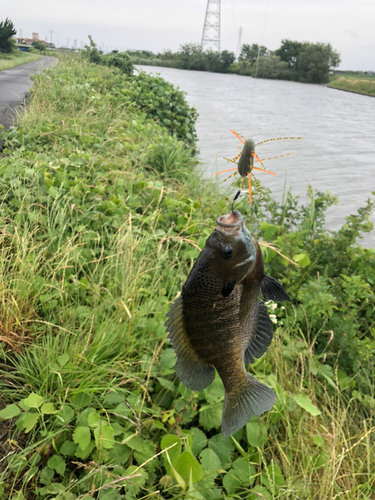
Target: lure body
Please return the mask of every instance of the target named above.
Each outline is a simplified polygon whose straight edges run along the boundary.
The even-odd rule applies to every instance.
[[[251,204],[251,177],[254,180],[261,200],[263,200],[258,181],[251,170],[256,170],[273,175],[277,175],[274,173],[266,170],[262,162],[265,161],[291,155],[291,153],[261,160],[255,153],[255,147],[264,143],[279,140],[293,139],[298,140],[304,138],[298,137],[290,137],[269,139],[256,144],[252,138],[244,139],[243,137],[232,130],[230,130],[244,145],[242,151],[233,159],[224,158],[224,159],[237,165],[237,168],[230,169],[219,172],[214,175],[218,175],[228,171],[236,171],[225,179],[224,182],[233,176],[235,176],[238,172],[243,179],[246,175],[248,177],[249,193],[249,201]],[[254,166],[254,159],[258,161],[261,164],[262,168],[258,168]]]

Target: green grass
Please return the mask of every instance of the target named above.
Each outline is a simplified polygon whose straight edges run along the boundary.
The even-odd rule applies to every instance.
[[[334,75],[329,84],[329,87],[368,95],[375,96],[375,75],[366,75],[358,73],[352,72],[348,72],[347,74],[341,75]]]
[[[14,67],[31,62],[33,62],[41,59],[43,55],[35,54],[23,53],[19,51],[12,54],[0,54],[0,71],[13,68]]]
[[[224,438],[219,431],[224,389],[218,376],[209,388],[196,394],[182,386],[174,372],[175,357],[167,342],[164,324],[166,314],[219,216],[228,211],[230,202],[214,183],[201,180],[192,151],[133,103],[134,80],[107,67],[93,65],[70,55],[37,78],[30,103],[17,128],[4,132],[6,142],[0,165],[1,204],[0,263],[0,384],[1,396],[0,427],[12,423],[0,450],[0,494],[9,499],[112,500],[147,498],[247,499],[372,499],[375,493],[374,430],[374,306],[373,293],[375,252],[354,246],[355,236],[369,229],[370,202],[334,236],[323,229],[325,211],[334,201],[333,197],[309,190],[309,204],[303,208],[288,194],[279,206],[264,191],[264,204],[255,192],[251,210],[246,197],[237,204],[256,238],[272,241],[286,255],[300,262],[300,267],[293,266],[271,250],[263,248],[267,272],[284,282],[293,304],[273,310],[277,324],[273,342],[267,353],[249,369],[277,392],[277,403],[269,413],[255,418],[231,438]]]

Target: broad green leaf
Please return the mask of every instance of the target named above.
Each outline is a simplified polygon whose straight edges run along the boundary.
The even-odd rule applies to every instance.
[[[254,466],[247,461],[247,460],[243,458],[239,458],[233,463],[232,467],[234,475],[240,480],[243,485],[250,486],[255,480],[255,474],[256,472]]]
[[[78,426],[74,431],[73,436],[73,440],[83,451],[87,448],[90,443],[91,439],[91,433],[89,428],[88,427]]]
[[[30,432],[36,424],[37,423],[39,418],[39,414],[37,413],[26,413],[22,420],[22,427],[25,432],[26,433]]]
[[[56,418],[66,424],[70,423],[73,419],[75,415],[75,413],[73,409],[69,405],[64,403]]]
[[[204,470],[212,472],[215,472],[222,467],[222,464],[220,459],[217,455],[212,449],[208,448],[205,448],[200,454],[200,461]]]
[[[41,413],[44,414],[54,414],[58,413],[58,410],[56,410],[53,403],[44,403],[41,408]]]
[[[111,405],[116,405],[124,402],[124,394],[115,392],[116,391],[112,391],[104,397],[104,400],[106,404]]]
[[[95,409],[95,411],[88,414],[87,419],[87,420],[89,427],[93,428],[99,426],[101,421],[100,415]]]
[[[211,405],[212,405],[222,398],[224,397],[224,387],[222,381],[220,377],[216,377],[212,383],[208,388],[203,391],[207,400],[207,402]]]
[[[55,472],[54,470],[47,466],[45,466],[41,471],[39,480],[41,483],[42,484],[47,485],[51,483],[53,479]]]
[[[90,456],[92,452],[95,447],[95,445],[94,441],[91,441],[87,447],[83,450],[79,447],[77,449],[75,453],[75,456],[80,459],[85,460]]]
[[[54,454],[48,461],[47,464],[51,469],[55,470],[58,474],[63,475],[65,471],[66,467],[65,460],[59,455]]]
[[[44,398],[41,396],[35,393],[31,393],[26,399],[24,399],[25,404],[30,408],[38,408],[44,402]]]
[[[302,267],[307,267],[310,263],[311,262],[308,254],[306,253],[302,253],[293,256],[293,260]]]
[[[199,420],[200,424],[204,429],[209,430],[213,428],[219,428],[221,424],[222,412],[223,408],[223,404],[216,404],[213,406],[208,406],[201,408],[199,415]]]
[[[231,455],[234,450],[235,446],[233,442],[230,437],[224,437],[221,433],[213,436],[209,441],[209,446],[217,455],[220,459],[224,467],[231,463]]]
[[[267,487],[272,489],[276,487],[278,488],[285,485],[285,480],[280,469],[278,465],[274,463],[268,465],[266,469],[262,471],[261,477],[261,481],[263,485]]]
[[[300,394],[302,395],[297,395],[293,396],[293,398],[297,404],[309,413],[314,416],[317,416],[321,414],[321,412],[311,401],[311,400],[308,395]]]
[[[130,448],[138,451],[142,451],[143,447],[143,445],[142,441],[139,436],[135,435],[131,433],[126,433],[124,436],[123,443],[127,445]]]
[[[7,405],[4,409],[0,411],[0,418],[5,420],[8,419],[18,416],[21,413],[19,408],[18,406],[14,404],[9,404],[11,405]]]
[[[114,447],[110,450],[109,455],[110,460],[114,463],[123,465],[127,462],[130,456],[131,450],[127,445],[118,443],[115,443]]]
[[[91,405],[92,400],[92,396],[84,392],[79,392],[72,397],[71,401],[74,406],[78,409],[82,409],[87,407]]]
[[[134,473],[134,477],[128,480],[126,484],[126,490],[131,496],[125,498],[130,499],[136,495],[137,495],[140,490],[140,487],[143,487],[145,485],[148,478],[148,474],[143,468],[139,468],[133,465],[128,467],[125,472],[126,476],[130,476]]]
[[[193,440],[192,448],[192,452],[196,457],[201,450],[207,446],[207,438],[205,434],[198,428],[194,427],[191,429]]]
[[[240,480],[234,475],[233,470],[234,469],[231,469],[224,475],[223,480],[223,485],[228,494],[231,495],[235,493],[239,488],[243,486]]]
[[[104,426],[94,428],[94,432],[95,440],[97,448],[111,449],[114,445],[114,432],[111,426],[109,425],[102,425]]]
[[[61,367],[65,366],[69,361],[70,360],[70,356],[66,353],[57,357],[58,361],[58,362]]]
[[[173,370],[176,362],[176,356],[174,352],[171,348],[166,348],[162,353],[160,359],[160,364],[163,375],[164,374],[168,373]]]
[[[176,460],[179,455],[180,455],[182,447],[182,443],[181,438],[175,435],[168,434],[168,435],[163,436],[162,440],[161,441],[161,449],[164,450],[169,447],[168,454],[173,464]]]
[[[52,483],[42,488],[37,489],[36,492],[37,494],[42,496],[51,495],[57,495],[60,493],[64,492],[66,488],[63,484],[59,483]]]
[[[151,460],[154,455],[156,455],[156,447],[152,441],[145,441],[144,439],[143,444],[141,451],[134,450],[134,457],[137,463],[141,465],[147,461],[149,460],[148,464],[144,466],[150,471],[154,470],[158,464],[158,460]]]
[[[193,454],[185,450],[177,459],[174,465],[176,470],[181,476],[188,485],[191,474],[193,484],[203,478],[203,471],[201,466]]]
[[[263,447],[267,439],[267,424],[264,422],[260,423],[259,417],[253,417],[253,419],[248,422],[246,426],[247,439],[249,444],[254,447]]]
[[[67,440],[68,441],[64,441],[59,450],[60,454],[70,456],[74,456],[75,453],[77,449],[77,443],[76,445],[73,441]]]

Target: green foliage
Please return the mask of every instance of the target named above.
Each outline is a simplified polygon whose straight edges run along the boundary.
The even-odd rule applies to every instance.
[[[325,83],[329,81],[329,73],[330,69],[337,67],[341,61],[339,53],[332,48],[331,44],[300,42],[288,40],[282,40],[281,47],[275,51],[275,55],[279,57],[282,61],[286,62],[294,75],[293,79],[303,82],[310,83]]]
[[[266,303],[276,328],[270,349],[248,369],[277,393],[277,402],[269,413],[253,419],[232,437],[223,437],[220,428],[224,389],[218,376],[209,388],[197,393],[186,389],[174,375],[175,352],[166,344],[165,314],[187,276],[217,217],[229,208],[225,195],[217,196],[215,185],[202,183],[193,168],[195,161],[186,146],[133,102],[143,77],[131,79],[116,69],[71,57],[37,78],[31,102],[18,127],[4,133],[6,141],[0,169],[1,208],[0,271],[2,346],[0,352],[1,426],[8,434],[1,446],[6,446],[7,462],[2,462],[0,493],[5,498],[40,498],[48,500],[104,499],[129,500],[146,497],[215,499],[220,498],[338,498],[343,495],[357,500],[374,497],[373,421],[375,413],[373,382],[375,252],[356,245],[356,239],[371,228],[372,200],[350,217],[339,231],[332,233],[324,228],[325,212],[336,200],[328,193],[315,193],[309,188],[309,202],[302,206],[288,193],[280,204],[264,193],[265,204],[255,195],[251,208],[245,198],[240,209],[258,240],[268,240],[300,265],[294,266],[274,251],[263,247],[267,273],[281,280],[293,301],[285,306]],[[149,96],[159,100],[164,84],[150,78],[145,84]]]
[[[219,52],[209,50],[203,51],[200,44],[189,43],[181,45],[179,51],[175,53],[169,51],[156,55],[141,50],[131,55],[135,63],[165,66],[191,70],[231,73],[263,78],[293,80],[309,83],[328,83],[330,70],[338,66],[341,62],[339,53],[333,49],[330,44],[291,41],[285,39],[278,50],[270,52],[265,46],[256,44],[243,44],[237,62],[235,62],[235,54],[226,50]]]
[[[46,52],[46,45],[42,42],[39,40],[34,40],[32,43],[32,47],[33,47],[41,52]]]
[[[247,44],[243,44],[241,48],[241,51],[239,57],[239,61],[246,61],[252,64],[256,62],[260,57],[264,57],[268,55],[268,49],[264,46],[260,46],[257,44],[253,44],[251,45]]]
[[[141,71],[134,77],[132,86],[128,88],[125,94],[127,98],[132,100],[146,115],[147,117],[157,121],[163,127],[172,135],[192,146],[196,144],[197,138],[195,128],[195,123],[198,115],[195,109],[188,106],[183,92],[159,76],[153,76]]]
[[[14,44],[11,38],[18,32],[15,28],[13,23],[7,17],[5,20],[0,22],[0,52],[7,53],[11,53],[14,49]]]
[[[97,48],[97,46],[90,35],[88,36],[90,45],[85,45],[84,50],[82,50],[82,55],[87,58],[90,62],[101,65],[104,65],[117,68],[124,74],[130,76],[133,74],[133,63],[131,58],[127,52],[120,53],[117,51],[113,51],[109,54],[105,54]]]

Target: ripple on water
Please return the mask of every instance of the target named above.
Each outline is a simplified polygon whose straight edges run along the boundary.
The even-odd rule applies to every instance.
[[[355,212],[360,208],[375,189],[375,98],[335,90],[322,86],[275,80],[255,79],[245,76],[181,70],[169,68],[143,66],[146,72],[159,72],[161,76],[187,93],[187,101],[196,108],[199,113],[197,128],[200,156],[205,165],[205,176],[211,177],[216,172],[229,167],[223,156],[234,157],[238,151],[238,140],[229,132],[230,128],[247,137],[253,137],[257,142],[274,137],[303,136],[305,141],[281,141],[259,146],[257,152],[262,158],[293,152],[292,156],[268,162],[266,166],[277,173],[276,177],[259,174],[258,178],[271,190],[276,199],[281,200],[285,180],[294,195],[300,195],[304,200],[308,183],[316,190],[329,191],[340,199],[338,206],[330,208],[327,215],[326,225],[328,229],[337,230],[345,221],[345,217]],[[366,246],[375,248],[375,232],[366,235],[362,242]]]

